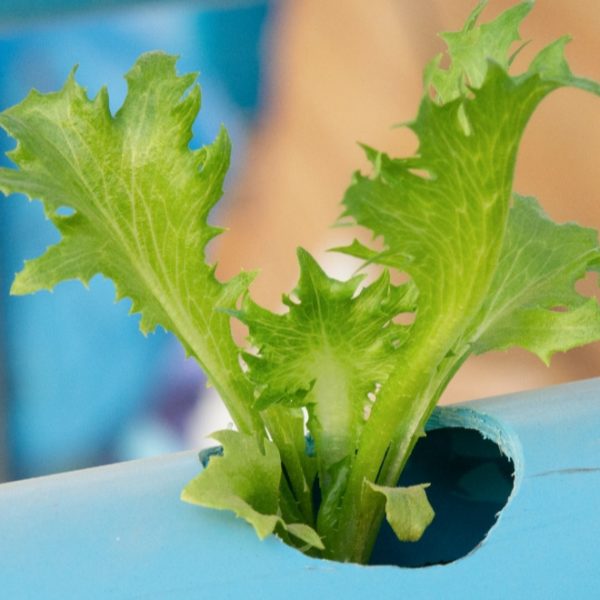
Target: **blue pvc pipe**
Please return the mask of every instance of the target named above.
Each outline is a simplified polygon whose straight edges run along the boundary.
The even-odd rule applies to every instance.
[[[164,598],[190,599],[259,598],[271,599],[344,598],[476,599],[593,598],[600,596],[598,499],[600,495],[600,378],[541,390],[485,400],[441,411],[437,426],[476,428],[512,457],[515,471],[514,491],[487,538],[470,554],[449,564],[410,569],[388,566],[364,567],[309,558],[272,537],[260,543],[249,526],[229,513],[203,509],[179,501],[180,488],[200,470],[196,453],[185,453],[0,486],[0,580],[5,598],[85,599]]]

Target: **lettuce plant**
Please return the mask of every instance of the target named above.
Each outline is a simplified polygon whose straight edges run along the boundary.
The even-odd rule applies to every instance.
[[[533,3],[520,3],[485,25],[476,23],[486,2],[480,2],[461,31],[445,34],[449,67],[438,56],[424,70],[424,93],[416,119],[407,125],[419,138],[417,154],[397,159],[365,146],[373,170],[368,175],[356,173],[344,197],[344,218],[367,229],[382,242],[377,250],[356,241],[337,250],[381,267],[379,278],[365,286],[362,274],[343,282],[330,278],[307,251],[299,249],[300,278],[296,290],[284,297],[285,313],[275,314],[254,303],[247,290],[255,274],[245,273],[221,282],[206,257],[206,244],[221,231],[206,220],[221,195],[231,149],[224,129],[210,146],[190,150],[191,126],[199,111],[200,93],[193,74],[177,76],[174,57],[158,52],[143,55],[126,76],[129,92],[119,112],[111,115],[106,88],[90,100],[72,73],[61,91],[45,95],[32,90],[26,100],[0,115],[0,124],[18,143],[9,155],[17,168],[0,169],[0,190],[39,199],[62,238],[40,257],[27,262],[13,283],[12,294],[49,290],[66,278],[88,282],[98,272],[115,282],[117,298],[130,298],[144,334],[159,326],[174,333],[203,369],[230,411],[237,429],[214,434],[223,451],[183,490],[184,501],[232,511],[252,524],[260,538],[275,532],[287,542],[313,555],[344,561],[367,562],[384,515],[401,540],[417,540],[434,517],[426,495],[427,484],[397,488],[398,478],[442,391],[469,355],[520,346],[548,362],[553,354],[600,339],[600,313],[597,300],[579,295],[574,283],[600,266],[600,252],[596,232],[573,224],[554,224],[535,200],[512,193],[515,160],[525,126],[541,100],[560,87],[573,86],[600,96],[600,85],[572,74],[564,57],[565,37],[540,51],[523,74],[509,74],[520,24]],[[248,326],[250,348],[239,349],[231,336],[230,319],[238,319]],[[389,274],[400,272],[407,283],[395,284]]]

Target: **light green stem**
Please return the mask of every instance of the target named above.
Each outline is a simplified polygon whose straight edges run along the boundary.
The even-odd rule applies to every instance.
[[[426,348],[430,351],[425,353],[422,346],[412,345],[403,354],[403,364],[411,364],[411,369],[407,372],[395,372],[382,389],[364,430],[345,494],[339,521],[345,525],[333,534],[328,551],[330,555],[338,560],[354,562],[365,562],[370,552],[368,541],[372,534],[373,520],[378,518],[384,506],[383,496],[373,493],[364,481],[377,482],[380,469],[390,446],[390,440],[394,440],[400,430],[416,432],[427,409],[428,399],[422,395],[425,391],[423,387],[429,384],[430,378],[422,376],[430,366],[439,364],[445,353],[440,349],[431,345]]]
[[[392,487],[397,485],[405,466],[424,430],[426,424],[445,389],[452,378],[471,353],[466,349],[452,361],[448,361],[425,394],[421,401],[413,403],[415,410],[414,414],[410,415],[401,423],[392,442],[389,447],[384,462],[377,479],[378,484]],[[349,560],[361,562],[366,562],[371,555],[384,515],[384,506],[375,494],[373,498],[363,510],[361,517],[365,524],[361,529],[364,533],[364,539],[356,545],[355,556]],[[419,417],[419,410],[423,405],[427,407]],[[366,494],[371,490],[365,489]]]
[[[283,483],[289,486],[290,497],[294,499],[303,523],[314,527],[315,520],[312,499],[312,484],[313,478],[309,470],[308,463],[311,459],[306,455],[303,422],[300,422],[300,428],[296,427],[296,423],[282,407],[273,406],[262,412],[262,418],[273,440],[279,450],[283,466],[287,474],[288,481]]]

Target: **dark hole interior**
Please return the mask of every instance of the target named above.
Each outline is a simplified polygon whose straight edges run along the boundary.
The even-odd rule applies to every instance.
[[[430,482],[427,495],[437,516],[418,543],[400,543],[386,521],[382,527],[370,563],[374,565],[395,565],[405,567],[418,567],[450,563],[468,554],[480,544],[496,521],[498,513],[505,506],[513,488],[514,472],[512,461],[501,452],[497,444],[484,438],[477,430],[461,428],[443,428],[430,431],[418,442],[401,478],[400,485],[405,486]]]

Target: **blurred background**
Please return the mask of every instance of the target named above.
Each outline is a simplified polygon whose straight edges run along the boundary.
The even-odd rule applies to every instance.
[[[279,308],[281,293],[291,290],[298,276],[294,250],[301,245],[320,258],[332,276],[349,276],[357,264],[325,251],[329,247],[346,243],[361,232],[329,228],[340,213],[339,202],[354,170],[366,167],[357,140],[399,156],[415,151],[417,142],[409,131],[391,127],[415,116],[421,93],[421,71],[426,62],[444,48],[436,32],[460,29],[475,0],[381,0],[376,4],[358,0],[331,0],[131,2],[115,0],[4,0],[0,6],[0,110],[20,101],[31,87],[48,92],[59,88],[75,63],[79,65],[77,78],[93,96],[104,83],[109,87],[112,110],[119,108],[125,93],[123,75],[141,52],[158,48],[180,55],[179,71],[199,70],[204,104],[194,132],[194,145],[211,142],[221,122],[227,126],[235,147],[224,198],[213,220],[230,229],[209,247],[221,277],[230,277],[242,268],[262,270],[252,289],[255,300],[273,309]],[[54,293],[12,298],[7,294],[13,277],[25,259],[35,257],[58,239],[38,205],[12,196],[0,205],[0,480],[15,479],[202,446],[207,433],[228,425],[228,418],[193,361],[186,361],[175,339],[160,331],[144,339],[126,301],[115,304],[113,284],[97,276],[88,290],[73,281],[59,285]],[[537,196],[554,219],[600,228],[600,101],[579,91],[561,90],[545,101],[528,127],[517,167],[515,191]],[[495,353],[470,360],[451,384],[442,402],[461,401],[600,375],[600,343],[555,358],[550,369],[524,352]],[[600,80],[600,13],[597,0],[540,0],[522,28],[522,38],[535,40],[519,56],[515,68],[523,67],[540,47],[567,32],[574,36],[568,54],[574,73]],[[492,0],[483,18],[492,17],[514,2]],[[598,282],[590,278],[581,284],[588,295],[596,293]],[[2,151],[11,147],[10,140],[0,137]]]

